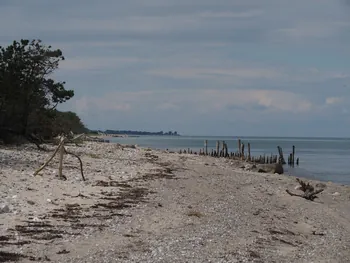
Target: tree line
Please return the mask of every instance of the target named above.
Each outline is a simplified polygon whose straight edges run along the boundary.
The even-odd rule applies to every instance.
[[[157,132],[139,131],[127,130],[108,130],[104,131],[99,131],[107,134],[111,134],[124,135],[122,134],[131,135],[155,135],[164,136],[162,135],[169,136],[176,136],[180,135],[176,131],[172,132],[174,131],[165,132],[161,131]]]
[[[53,79],[53,74],[58,68],[60,62],[65,59],[60,49],[52,49],[52,47],[44,45],[41,40],[23,40],[15,41],[7,47],[0,46],[0,141],[7,143],[12,143],[17,141],[21,138],[39,143],[52,138],[63,133],[80,133],[88,131],[78,116],[73,112],[62,112],[56,109],[58,105],[67,101],[74,96],[74,91],[65,89],[65,82],[57,81]]]

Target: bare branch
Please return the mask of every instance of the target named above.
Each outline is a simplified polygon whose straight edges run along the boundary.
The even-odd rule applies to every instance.
[[[80,162],[81,174],[83,181],[86,181],[84,175],[83,168],[83,164],[81,158],[77,155],[71,152],[69,152],[64,148],[66,154],[69,154],[77,158],[79,161]]]
[[[325,190],[323,189],[321,189],[315,190],[313,186],[308,183],[307,184],[303,181],[298,178],[297,177],[297,181],[301,186],[300,190],[304,192],[303,194],[296,194],[291,192],[287,189],[286,191],[289,195],[301,197],[308,200],[314,201],[314,199],[318,198],[317,195],[318,194]]]

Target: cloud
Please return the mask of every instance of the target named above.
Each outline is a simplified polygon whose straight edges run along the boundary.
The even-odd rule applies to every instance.
[[[258,69],[252,68],[171,68],[167,69],[152,69],[147,71],[148,74],[165,77],[176,78],[213,78],[226,76],[245,79],[261,79],[259,78],[273,79],[278,78],[283,76],[283,74],[277,70],[272,69],[256,68]]]
[[[345,101],[344,98],[338,97],[330,97],[326,98],[326,105],[337,105],[341,104]]]
[[[86,97],[76,100],[76,110],[81,114],[85,114],[89,109],[93,111],[135,111],[146,111],[151,112],[159,110],[175,111],[184,110],[201,114],[214,112],[219,113],[228,109],[243,109],[247,111],[253,111],[265,109],[270,112],[281,113],[296,113],[307,112],[311,110],[313,106],[311,102],[299,95],[291,92],[271,90],[207,90],[198,91],[194,90],[183,90],[135,92],[111,92],[99,97]]]
[[[146,129],[164,125],[170,129],[175,125],[180,129],[190,131],[195,134],[198,129],[215,132],[218,125],[224,130],[236,130],[238,120],[242,132],[254,129],[268,133],[265,123],[280,123],[281,133],[290,132],[290,127],[295,128],[304,136],[304,131],[331,131],[326,127],[319,126],[330,118],[334,123],[345,126],[339,113],[347,109],[350,95],[350,52],[348,46],[350,39],[350,29],[349,10],[342,0],[338,1],[320,0],[272,0],[258,1],[222,0],[217,1],[207,0],[138,0],[126,1],[116,0],[83,0],[54,2],[42,0],[23,1],[17,0],[0,2],[0,44],[6,45],[15,39],[28,38],[41,38],[46,44],[62,49],[66,59],[55,76],[66,83],[67,89],[74,89],[76,97],[59,109],[76,110],[88,125],[105,128],[116,123],[137,129]]]
[[[265,12],[262,10],[248,10],[250,11],[242,12],[232,12],[228,11],[224,12],[208,12],[200,13],[199,16],[205,18],[253,18],[261,15]]]
[[[148,60],[140,58],[134,57],[99,57],[70,58],[62,62],[61,61],[60,69],[69,71],[74,70],[101,70],[114,68],[123,67],[130,64],[140,63],[144,63],[148,61]]]

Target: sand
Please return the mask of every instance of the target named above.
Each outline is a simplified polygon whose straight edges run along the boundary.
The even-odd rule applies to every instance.
[[[244,163],[232,160],[165,152],[139,148],[123,147],[117,144],[87,142],[82,147],[70,146],[66,148],[82,157],[86,181],[82,181],[77,160],[71,156],[65,156],[64,174],[68,179],[64,181],[58,179],[58,157],[37,176],[33,176],[34,171],[48,159],[54,148],[46,145],[50,151],[44,152],[31,145],[10,148],[0,147],[1,205],[0,222],[1,226],[0,241],[0,262],[18,261],[23,262],[243,262],[350,262],[350,187],[331,183],[323,183],[324,190],[314,202],[288,195],[286,189],[297,193],[295,178],[287,175],[265,174],[248,171],[241,168]],[[314,185],[322,182],[309,181]]]

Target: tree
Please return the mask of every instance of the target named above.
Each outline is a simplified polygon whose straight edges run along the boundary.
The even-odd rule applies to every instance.
[[[34,40],[30,41],[21,39],[19,42],[15,41],[7,47],[0,47],[0,139],[6,138],[9,132],[27,137],[32,134],[41,135],[48,132],[44,129],[48,127],[57,116],[56,108],[58,104],[65,102],[74,96],[73,90],[67,90],[64,88],[65,82],[57,82],[50,78],[64,58],[60,49],[52,50],[52,46],[46,46],[42,44],[41,40]]]
[[[70,132],[72,132],[76,134],[85,133],[89,132],[87,128],[86,128],[77,114],[71,111],[65,112],[56,111],[56,119],[55,124],[56,122],[56,127],[54,127],[54,131],[55,135],[61,134],[63,133],[67,134]]]

